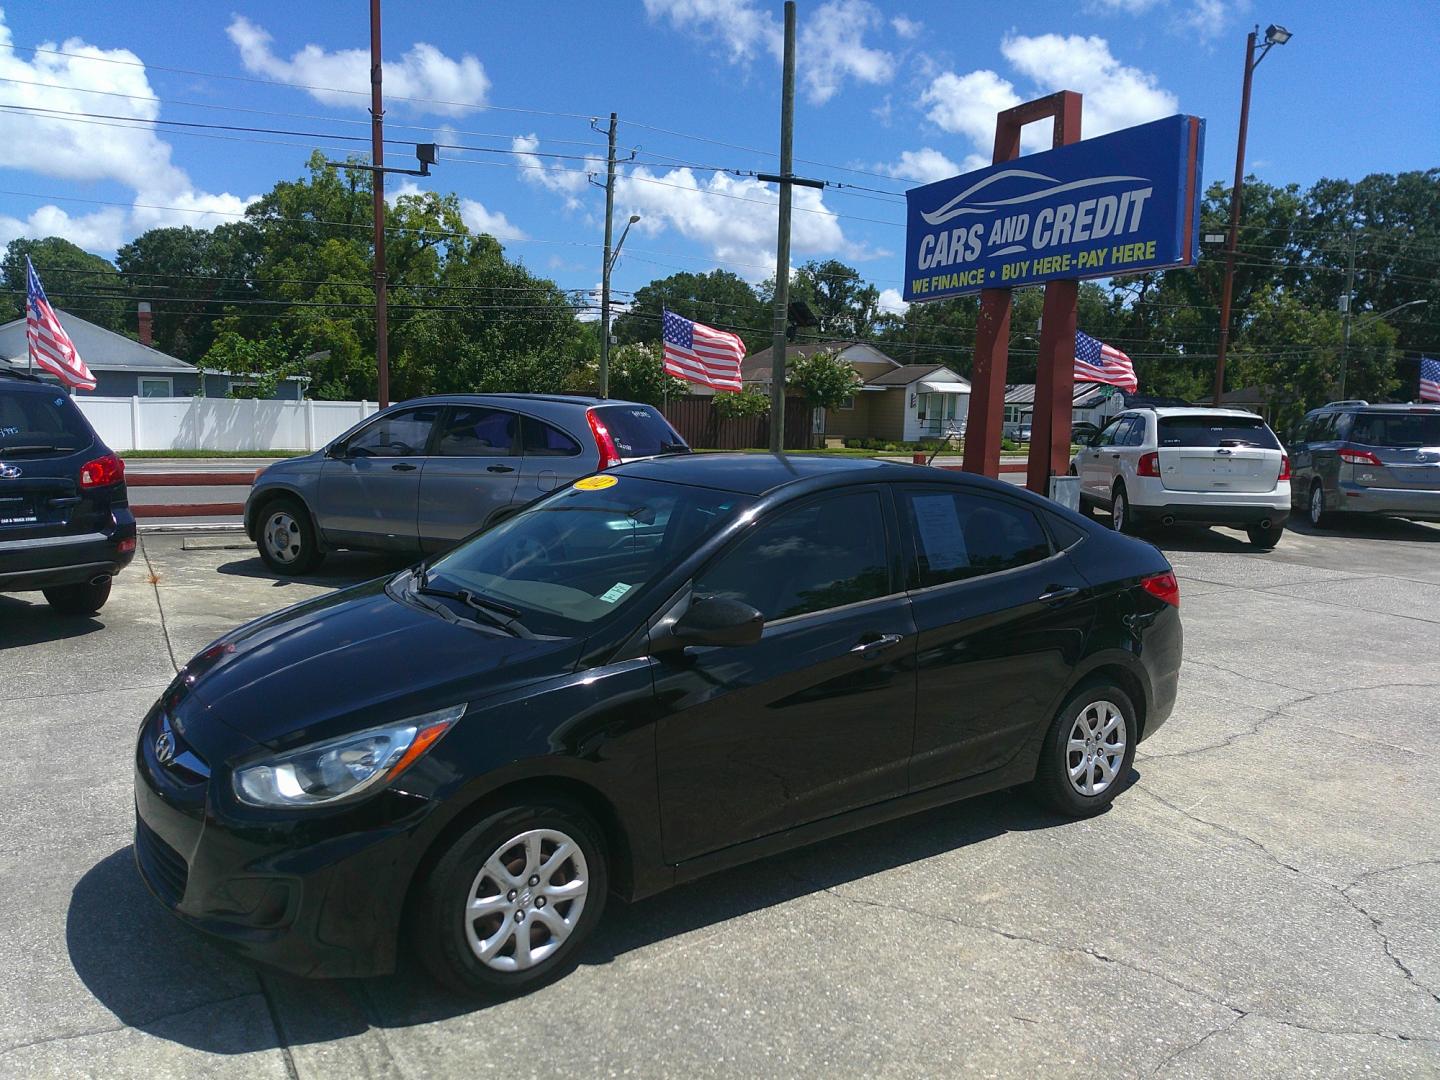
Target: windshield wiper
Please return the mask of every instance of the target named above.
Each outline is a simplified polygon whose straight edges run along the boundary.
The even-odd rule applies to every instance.
[[[28,453],[64,451],[65,452],[72,452],[79,447],[65,447],[49,444],[27,444],[11,446],[0,447],[0,453],[8,455]]]
[[[420,595],[459,601],[484,617],[488,624],[506,631],[516,638],[530,639],[535,636],[518,619],[521,611],[503,603],[478,596],[466,589],[449,590],[422,585],[417,581],[415,592]]]

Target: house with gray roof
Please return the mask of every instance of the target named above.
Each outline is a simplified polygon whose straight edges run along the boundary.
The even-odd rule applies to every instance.
[[[229,396],[234,391],[242,397],[246,381],[243,376],[204,371],[204,386],[201,390],[202,372],[194,366],[150,346],[104,328],[60,309],[56,314],[82,358],[96,378],[97,386],[92,395],[107,397],[158,397]],[[21,370],[31,369],[24,317],[0,325],[0,362]],[[297,400],[303,397],[304,380],[293,377],[280,382],[273,397],[278,399]],[[36,367],[33,372],[44,379],[59,381]],[[142,312],[141,333],[148,328]]]

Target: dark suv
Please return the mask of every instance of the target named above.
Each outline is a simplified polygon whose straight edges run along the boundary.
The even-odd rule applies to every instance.
[[[1290,439],[1292,502],[1305,507],[1311,524],[1320,527],[1333,523],[1338,513],[1361,513],[1428,521],[1440,521],[1440,406],[1407,404],[1372,405],[1362,401],[1342,401],[1329,404],[1306,415]]]
[[[41,590],[52,607],[66,614],[92,614],[108,600],[113,576],[131,562],[136,548],[136,525],[128,504],[123,462],[103,444],[69,396],[59,388],[27,374],[0,370],[0,593]]]

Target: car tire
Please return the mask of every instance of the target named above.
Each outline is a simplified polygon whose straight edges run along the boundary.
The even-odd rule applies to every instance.
[[[408,928],[417,953],[432,976],[449,989],[467,995],[509,996],[529,992],[562,976],[574,966],[579,949],[601,918],[608,888],[608,860],[602,831],[580,807],[557,801],[513,806],[488,815],[459,836],[439,858],[418,889]],[[559,855],[560,859],[547,873],[544,868]],[[533,950],[549,950],[536,960]],[[472,914],[476,904],[484,909]]]
[[[1325,509],[1324,488],[1318,479],[1312,483],[1307,508],[1308,517],[1311,525],[1316,528],[1329,528],[1335,524],[1335,514]]]
[[[1246,527],[1247,536],[1251,544],[1258,548],[1265,549],[1273,549],[1280,541],[1284,532],[1284,525],[1275,525],[1268,527],[1257,526]]]
[[[58,613],[66,615],[90,615],[99,611],[106,603],[111,592],[112,583],[110,578],[101,583],[84,583],[47,588],[42,590],[47,603]]]
[[[1043,804],[1069,817],[1084,818],[1103,812],[1124,785],[1134,759],[1137,730],[1135,706],[1126,692],[1108,679],[1101,678],[1084,681],[1060,709],[1045,736],[1030,793]]]
[[[1112,493],[1111,513],[1112,527],[1115,531],[1130,535],[1136,535],[1139,531],[1135,516],[1123,483],[1117,483]]]
[[[282,497],[265,504],[261,511],[257,547],[261,558],[273,572],[287,576],[302,575],[314,569],[324,559],[309,512],[297,499]]]

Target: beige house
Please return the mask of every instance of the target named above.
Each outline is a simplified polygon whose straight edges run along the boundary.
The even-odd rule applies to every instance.
[[[918,442],[952,433],[963,434],[969,405],[970,383],[949,368],[938,364],[902,366],[870,344],[839,341],[794,344],[786,349],[787,362],[820,351],[834,351],[855,370],[859,380],[854,394],[837,408],[813,410],[812,433],[819,439],[871,438],[900,442]],[[769,393],[773,367],[771,351],[767,349],[747,357],[741,366],[744,385]]]

